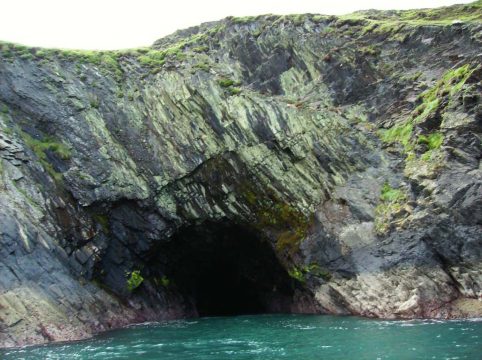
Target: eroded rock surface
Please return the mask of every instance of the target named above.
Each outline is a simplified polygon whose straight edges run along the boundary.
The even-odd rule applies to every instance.
[[[217,281],[228,289],[232,299],[241,297],[240,286],[253,299],[245,311],[281,311],[351,314],[391,318],[482,316],[482,273],[482,104],[482,40],[481,1],[468,5],[414,12],[366,12],[340,18],[310,15],[230,18],[179,32],[160,40],[149,49],[98,53],[32,49],[10,44],[0,45],[0,347],[85,338],[97,332],[135,322],[209,314],[209,295],[221,305]],[[244,311],[238,303],[233,311]]]

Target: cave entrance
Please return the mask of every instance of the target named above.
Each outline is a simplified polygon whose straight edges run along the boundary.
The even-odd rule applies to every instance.
[[[181,295],[199,316],[220,316],[282,312],[287,313],[292,311],[293,296],[298,285],[281,265],[269,243],[244,227],[236,224],[216,223],[205,223],[201,225],[186,227],[179,230],[172,239],[166,252],[168,265],[165,271]]]

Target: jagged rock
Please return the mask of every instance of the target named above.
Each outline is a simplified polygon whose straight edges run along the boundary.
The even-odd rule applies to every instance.
[[[136,322],[209,314],[214,311],[273,311],[348,314],[392,318],[481,316],[482,276],[482,150],[480,36],[480,2],[437,11],[415,25],[409,12],[362,12],[353,19],[310,15],[230,18],[174,33],[145,50],[91,53],[29,48],[8,44],[0,45],[0,347],[85,338],[97,332]],[[452,26],[451,9],[457,17],[467,14],[467,20]]]

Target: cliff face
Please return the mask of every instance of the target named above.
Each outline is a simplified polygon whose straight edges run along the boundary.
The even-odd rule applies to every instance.
[[[313,15],[230,18],[179,32],[156,42],[151,48],[113,52],[64,51],[30,48],[3,43],[0,47],[0,347],[83,338],[103,330],[135,322],[188,316],[253,312],[314,312],[395,318],[481,316],[482,276],[482,117],[481,92],[482,6],[480,1],[470,5],[430,10],[402,12],[363,12],[340,18]]]

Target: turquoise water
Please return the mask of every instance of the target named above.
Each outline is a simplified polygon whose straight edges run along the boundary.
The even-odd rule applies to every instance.
[[[231,359],[295,359],[299,360],[326,359],[360,360],[371,359],[482,359],[482,321],[387,321],[359,318],[310,315],[257,315],[251,316],[204,318],[141,325],[107,333],[88,341],[11,350],[0,354],[2,359],[130,359],[195,360],[208,359],[212,360]]]

